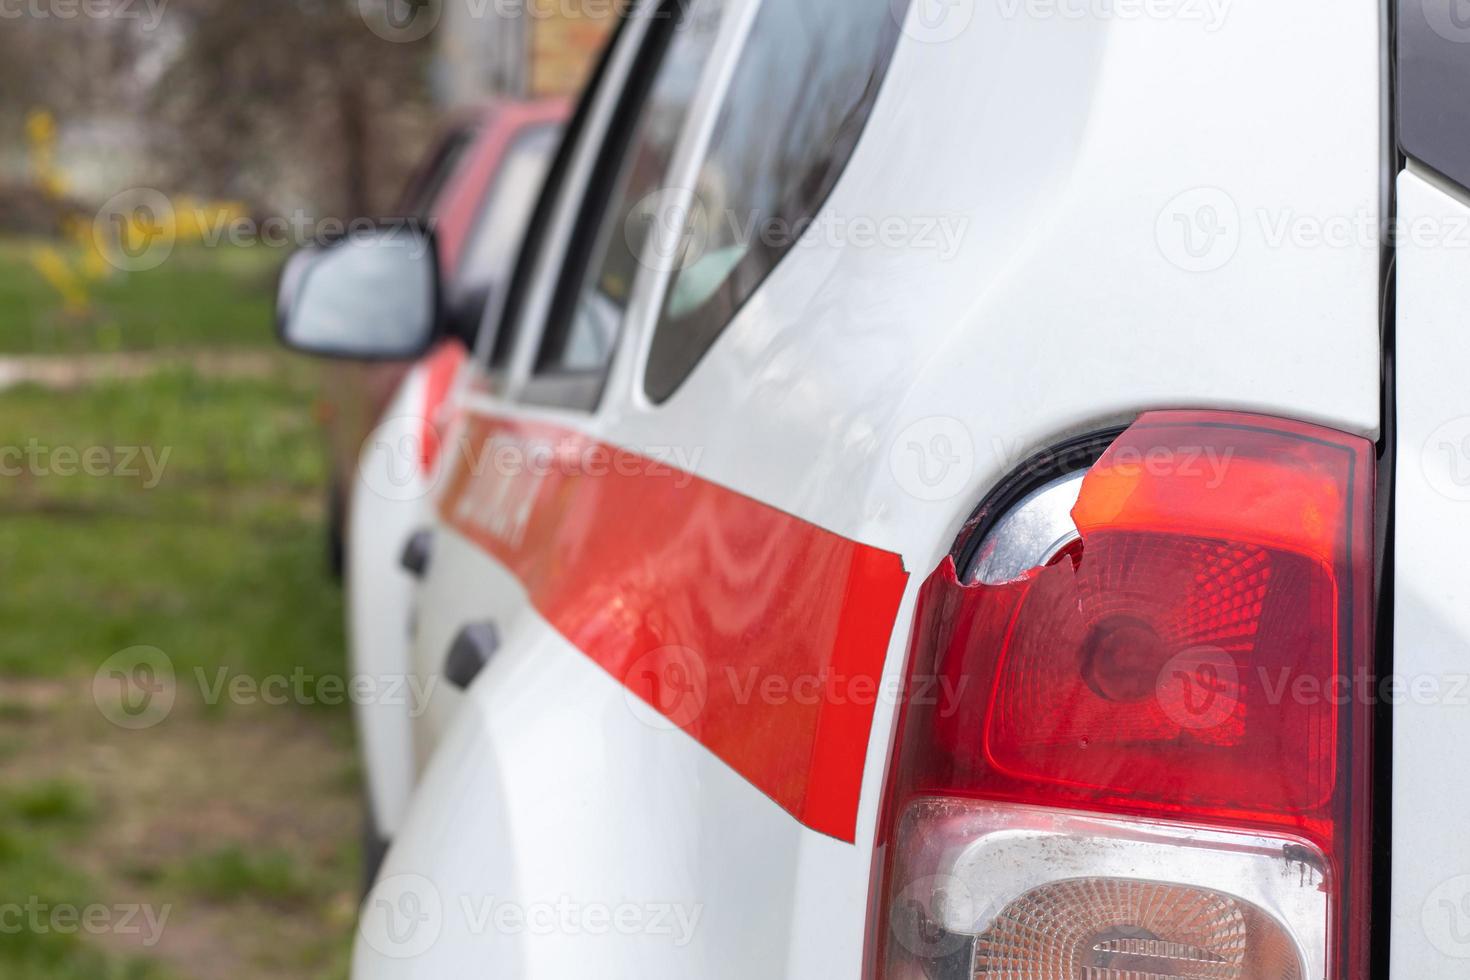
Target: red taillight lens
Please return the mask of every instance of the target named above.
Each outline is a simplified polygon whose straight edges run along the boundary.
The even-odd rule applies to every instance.
[[[1177,847],[1177,867],[1153,854],[1145,874],[1121,868],[1113,879],[1081,851],[1060,848],[1040,863],[1028,895],[970,895],[977,902],[1043,902],[1066,922],[1107,923],[1068,954],[1038,926],[1035,963],[1072,964],[1084,972],[1016,972],[1007,976],[1111,977],[1130,974],[1237,977],[1358,976],[1366,967],[1371,675],[1373,460],[1370,442],[1302,423],[1223,413],[1148,413],[1114,442],[1088,474],[1072,514],[1082,542],[1066,559],[1002,585],[963,584],[948,560],[922,590],[910,674],[879,844],[885,883],[873,929],[890,977],[933,974],[934,967],[892,940],[896,900],[918,880],[985,888],[956,871],[956,856],[980,845],[954,835],[955,813],[971,813],[976,800],[1006,804],[987,826],[1049,807],[1059,813],[1127,815],[1182,826],[1230,829],[1216,850],[1278,852],[1284,873],[1297,865],[1314,869],[1313,889],[1329,892],[1325,922],[1313,912],[1273,913],[1289,899],[1261,882],[1270,869],[1218,861],[1198,847]],[[1198,906],[1258,924],[1254,952],[1201,952],[1199,962],[1158,952],[1196,949],[1186,909]],[[1101,895],[1170,896],[1182,904],[1173,938],[1098,905]],[[994,975],[994,929],[975,931],[964,976]],[[965,696],[952,703],[917,697],[931,677]],[[1108,824],[1083,836],[1093,842],[1147,831]],[[1074,878],[1087,886],[1042,887]],[[1276,947],[1290,938],[1292,956]]]

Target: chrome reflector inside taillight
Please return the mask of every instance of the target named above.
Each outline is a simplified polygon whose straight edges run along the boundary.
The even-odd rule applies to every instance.
[[[1142,977],[1175,980],[1301,980],[1300,956],[1280,925],[1256,908],[1225,894],[1167,883],[1111,878],[1070,879],[1033,890],[1009,905],[976,943],[974,977],[1015,980],[1137,980]]]
[[[1329,905],[1324,856],[1304,840],[959,799],[925,799],[912,803],[900,822],[895,867],[897,900],[890,909],[889,977],[1033,980],[1300,980],[1324,976]]]

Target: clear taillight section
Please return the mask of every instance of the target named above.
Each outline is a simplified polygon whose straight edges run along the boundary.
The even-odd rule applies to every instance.
[[[908,685],[880,834],[882,885],[874,910],[874,959],[884,977],[1130,980],[1173,977],[1287,980],[1359,977],[1366,971],[1371,692],[1373,450],[1367,440],[1300,423],[1230,413],[1148,413],[1114,442],[1084,479],[1072,516],[1081,538],[1049,564],[999,584],[966,584],[947,560],[921,592]],[[957,700],[921,696],[932,690],[961,691]]]
[[[896,826],[892,881],[900,884],[888,906],[887,977],[917,980],[968,977],[1014,980],[1295,980],[1323,976],[1331,885],[1321,853],[1300,838],[1219,830],[1199,825],[1100,816],[1071,811],[945,797],[916,799],[905,810]]]
[[[1010,980],[1060,980],[1082,976],[1100,979],[1187,977],[1214,980],[1239,980],[1248,976],[1297,980],[1301,975],[1300,953],[1280,923],[1249,903],[1217,892],[1175,884],[1115,878],[1083,878],[1046,884],[1012,902],[976,943],[974,970],[976,977],[1004,977]]]

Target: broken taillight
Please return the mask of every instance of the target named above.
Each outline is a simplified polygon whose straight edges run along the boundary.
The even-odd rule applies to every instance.
[[[1235,413],[1147,413],[1111,444],[1083,479],[1071,516],[1080,539],[1007,581],[974,581],[948,558],[921,590],[903,707],[879,835],[879,885],[871,927],[877,976],[889,980],[1002,977],[1011,980],[1167,980],[1318,980],[1363,976],[1366,970],[1371,697],[1373,456],[1369,441],[1311,425]],[[966,695],[952,702],[916,696],[933,678]],[[997,542],[985,542],[981,557],[994,557]]]

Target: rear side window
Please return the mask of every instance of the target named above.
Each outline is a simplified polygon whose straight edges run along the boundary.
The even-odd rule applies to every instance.
[[[735,315],[788,252],[827,199],[850,158],[875,103],[894,50],[907,3],[890,0],[767,0],[759,11],[716,126],[709,154],[700,172],[684,253],[661,310],[647,366],[645,389],[650,399],[661,403],[678,388]]]
[[[402,215],[424,221],[430,218],[435,201],[459,166],[465,154],[478,137],[478,129],[474,127],[463,127],[446,136],[435,149],[431,158],[415,172],[403,194],[399,209]]]

